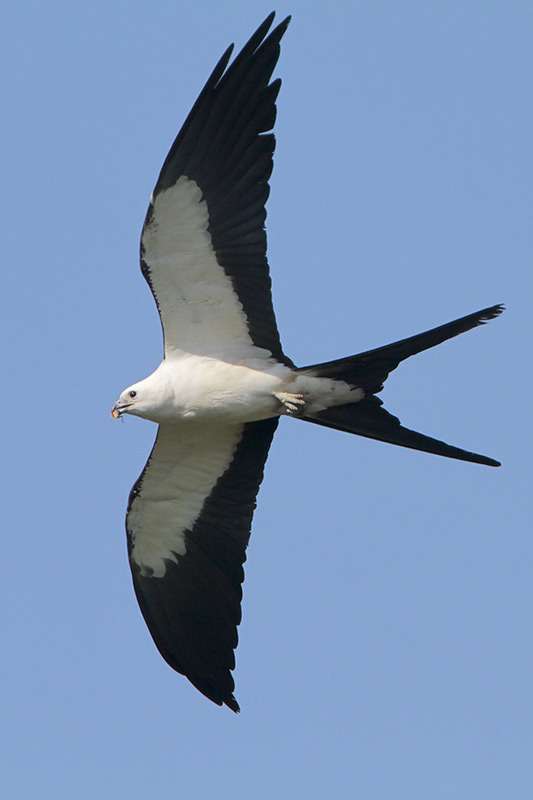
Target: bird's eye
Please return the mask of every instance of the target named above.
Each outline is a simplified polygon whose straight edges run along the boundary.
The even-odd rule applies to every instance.
[[[129,392],[129,396],[132,398],[135,398],[137,394],[138,393],[134,390],[132,390]]]

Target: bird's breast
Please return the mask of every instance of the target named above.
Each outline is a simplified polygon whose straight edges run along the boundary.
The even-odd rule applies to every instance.
[[[166,401],[158,412],[159,422],[170,422],[191,419],[232,423],[256,421],[280,414],[280,403],[274,396],[292,377],[291,370],[283,365],[271,360],[255,360],[249,365],[229,363],[221,360],[202,356],[188,355],[171,361],[165,360],[159,369],[164,370],[168,389]]]

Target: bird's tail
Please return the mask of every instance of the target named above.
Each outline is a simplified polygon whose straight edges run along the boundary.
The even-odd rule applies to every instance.
[[[501,466],[499,462],[485,456],[469,452],[403,427],[398,419],[385,410],[380,399],[374,396],[381,391],[388,375],[406,358],[430,348],[499,316],[504,310],[503,305],[495,305],[425,332],[373,350],[333,361],[301,368],[297,371],[318,377],[326,377],[344,381],[365,391],[365,398],[358,402],[329,408],[310,416],[305,415],[303,419],[321,425],[406,447],[452,458],[493,466]]]

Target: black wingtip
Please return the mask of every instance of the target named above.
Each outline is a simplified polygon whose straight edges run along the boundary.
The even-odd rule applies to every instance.
[[[265,19],[250,38],[241,52],[247,57],[257,49],[262,44],[270,29],[275,17],[275,11],[272,11]],[[281,40],[290,21],[291,17],[289,15],[277,25],[269,34],[268,39],[274,39]]]
[[[230,670],[222,670],[217,674],[206,675],[198,676],[179,667],[178,671],[185,675],[192,684],[197,689],[207,698],[218,706],[226,706],[235,713],[240,713],[240,707],[233,693],[235,686],[233,678]],[[175,670],[177,665],[169,662]]]
[[[252,38],[254,39],[260,36],[260,40],[264,39],[274,20],[276,11],[272,11],[267,17],[254,34]],[[273,37],[278,38],[278,42],[282,38],[291,20],[291,15],[287,15],[270,33],[268,38]]]
[[[279,43],[284,35],[291,20],[291,16],[290,15],[285,18],[271,31],[269,35],[269,39],[274,39]],[[271,13],[260,27],[259,31],[266,27],[265,34],[269,29],[273,21],[275,16],[275,12],[271,12]],[[268,25],[266,24],[268,21]]]
[[[228,699],[224,700],[224,704],[234,712],[237,714],[240,713],[240,707],[238,703],[233,695]]]
[[[260,27],[261,30],[266,28],[267,32],[274,20],[276,13],[275,11],[272,11],[264,20]],[[279,23],[278,27],[282,26],[286,26],[291,22],[292,15],[288,15]]]

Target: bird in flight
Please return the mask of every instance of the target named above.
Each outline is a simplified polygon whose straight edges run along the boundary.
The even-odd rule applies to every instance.
[[[213,702],[239,712],[232,678],[241,612],[243,570],[252,518],[269,448],[281,415],[430,453],[491,466],[500,466],[494,459],[463,450],[403,427],[377,396],[390,372],[405,359],[498,316],[504,308],[499,304],[383,347],[325,363],[298,368],[283,352],[272,306],[270,277],[266,254],[265,209],[273,163],[275,116],[280,80],[271,80],[290,17],[269,32],[274,16],[272,12],[230,64],[232,45],[221,57],[183,125],[163,165],[148,208],[141,239],[141,270],[155,298],[163,329],[164,359],[154,373],[124,390],[111,410],[114,419],[129,413],[158,423],[157,437],[146,466],[130,492],[126,520],[128,551],[135,592],[147,626],[163,658]]]

